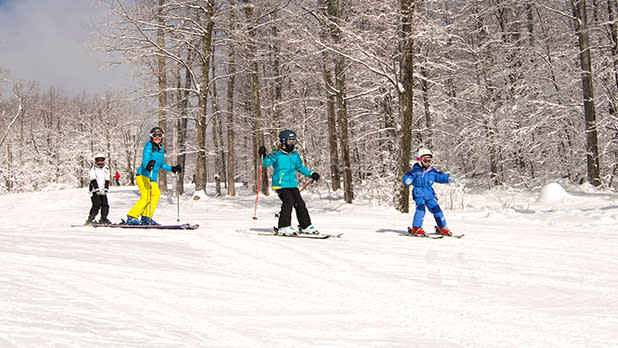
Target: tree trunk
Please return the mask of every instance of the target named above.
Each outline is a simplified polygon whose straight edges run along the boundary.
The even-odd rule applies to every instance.
[[[166,125],[167,91],[166,62],[164,52],[159,52],[157,59],[157,74],[159,91],[158,96],[159,107],[158,108],[158,125],[166,134]],[[165,34],[164,30],[165,22],[164,8],[166,0],[159,0],[159,4],[157,16],[158,27],[157,32],[157,45],[161,48],[165,47]],[[167,175],[165,171],[160,171],[158,178],[158,185],[161,191],[161,193],[167,195]],[[165,150],[167,146],[166,137],[162,137],[161,144]]]
[[[337,115],[335,109],[335,91],[333,81],[333,75],[331,67],[332,59],[327,49],[322,51],[322,64],[323,76],[325,84],[326,98],[326,108],[328,123],[328,134],[330,167],[331,187],[335,192],[340,189],[341,185],[337,136]],[[327,0],[320,0],[319,7],[327,9],[325,14],[326,20],[320,21],[320,37],[322,41],[327,42],[330,29],[329,13]]]
[[[397,178],[402,178],[405,173],[410,170],[411,148],[413,117],[413,73],[414,69],[413,65],[414,45],[413,35],[414,17],[414,0],[400,0],[401,41],[400,48],[400,83],[401,87],[398,92],[400,107],[400,124],[398,130],[398,136],[399,146],[397,154]],[[409,187],[401,184],[398,179],[397,184],[398,189],[395,196],[395,208],[404,213],[409,212]]]
[[[596,122],[596,116],[594,98],[594,92],[589,38],[586,8],[585,0],[575,0],[571,2],[573,11],[576,21],[576,30],[579,42],[582,85],[584,104],[584,114],[585,120],[587,172],[587,178],[589,183],[594,186],[601,186],[598,141]]]
[[[335,101],[337,108],[337,119],[339,127],[339,136],[343,168],[344,201],[351,204],[354,198],[353,189],[352,172],[349,145],[347,110],[345,98],[345,60],[343,55],[339,54],[335,54],[334,61],[335,87]],[[327,0],[327,14],[329,21],[329,30],[332,42],[335,47],[341,49],[341,34],[338,22],[340,21],[341,11],[338,0]]]
[[[245,13],[248,22],[249,22],[247,50],[247,58],[249,65],[251,89],[251,106],[253,121],[253,154],[257,157],[258,148],[264,145],[263,136],[264,138],[263,130],[261,124],[262,119],[261,112],[259,81],[259,73],[257,61],[255,59],[256,44],[255,41],[256,37],[255,20],[253,12],[253,5],[250,0],[243,0]],[[261,179],[258,176],[260,171],[258,167],[260,163],[256,160],[254,163],[254,176],[257,180],[261,180],[261,191],[265,196],[269,196],[269,187],[267,171],[263,170]]]
[[[236,70],[235,67],[235,52],[232,40],[229,45],[228,50],[227,75],[227,98],[226,103],[227,125],[227,184],[228,196],[235,196],[235,170],[234,141],[234,87]],[[236,28],[236,20],[234,8],[234,0],[230,0],[230,35],[234,35]]]
[[[206,18],[204,18],[205,30],[202,39],[201,69],[201,73],[198,96],[198,109],[200,113],[198,117],[196,128],[197,136],[197,155],[196,168],[195,191],[206,191],[206,134],[208,107],[209,70],[212,35],[212,29],[214,24],[212,20],[213,8],[213,0],[207,0],[205,8],[205,12]]]

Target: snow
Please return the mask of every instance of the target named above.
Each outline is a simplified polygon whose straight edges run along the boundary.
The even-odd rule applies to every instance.
[[[432,240],[401,236],[412,216],[359,201],[350,206],[338,197],[325,197],[324,192],[304,193],[313,221],[323,232],[344,233],[341,239],[312,240],[259,236],[258,232],[271,230],[279,203],[277,195],[259,196],[258,220],[252,220],[255,196],[239,186],[240,197],[214,198],[211,190],[199,200],[192,200],[193,191],[180,198],[180,221],[201,224],[195,231],[129,230],[69,226],[84,222],[91,202],[85,188],[0,196],[0,308],[0,347],[121,347],[125,348],[188,347],[519,347],[618,347],[618,194],[585,188],[549,186],[540,192],[525,192],[510,190],[466,191],[464,209],[444,210],[452,231],[466,234],[464,238]],[[139,195],[134,187],[114,187],[109,195],[112,221],[122,219]],[[177,214],[175,197],[161,199],[154,219],[164,223],[175,223]],[[433,228],[431,215],[427,215],[424,228]]]

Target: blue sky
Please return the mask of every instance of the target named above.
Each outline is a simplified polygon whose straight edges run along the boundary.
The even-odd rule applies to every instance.
[[[54,86],[61,89],[69,95],[76,95],[84,91],[91,93],[100,93],[120,87],[135,87],[135,83],[131,80],[131,71],[127,66],[108,67],[107,63],[108,57],[102,52],[89,48],[86,44],[96,44],[97,39],[93,23],[97,23],[104,14],[104,10],[90,0],[0,0],[0,70],[9,71],[11,79],[26,81],[38,81],[44,89]]]

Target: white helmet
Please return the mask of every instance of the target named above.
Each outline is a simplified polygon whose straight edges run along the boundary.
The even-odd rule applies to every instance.
[[[96,153],[93,158],[94,160],[95,165],[100,168],[103,168],[105,165],[104,161],[106,157],[105,156],[105,155],[101,153]],[[102,157],[103,161],[104,162],[98,163],[97,164],[97,159],[101,159]]]
[[[417,157],[416,156],[417,161],[421,162],[422,155],[423,156],[424,156],[428,155],[432,157],[433,157],[433,155],[431,151],[429,149],[425,148],[422,148],[418,150]]]

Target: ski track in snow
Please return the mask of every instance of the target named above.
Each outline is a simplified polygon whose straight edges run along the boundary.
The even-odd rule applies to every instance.
[[[439,240],[401,237],[412,216],[390,208],[372,207],[361,202],[349,205],[310,194],[304,195],[314,223],[326,233],[344,233],[343,237],[320,240],[266,237],[257,234],[272,229],[280,200],[274,195],[259,198],[258,220],[251,219],[255,197],[243,190],[237,198],[181,199],[181,222],[199,223],[201,228],[191,231],[129,230],[68,226],[84,222],[91,202],[85,190],[72,190],[0,196],[0,266],[0,347],[122,347],[126,348],[189,347],[423,347],[439,348],[478,347],[618,347],[618,194],[587,192],[561,193],[559,201],[546,197],[538,207],[529,193],[488,192],[481,195],[467,195],[465,210],[444,211],[452,231],[467,234],[463,239],[444,238]],[[136,188],[113,188],[110,194],[110,219],[118,222],[137,199]],[[176,200],[162,197],[154,219],[167,224],[176,222]],[[430,213],[425,218],[426,231],[434,227]]]

